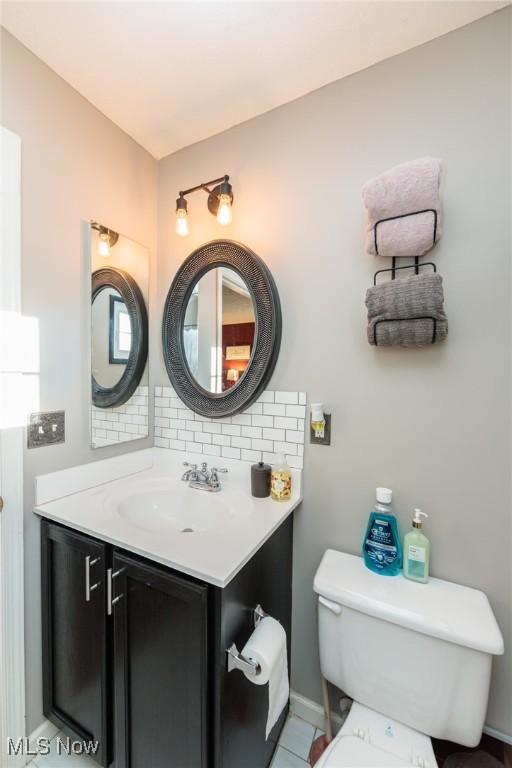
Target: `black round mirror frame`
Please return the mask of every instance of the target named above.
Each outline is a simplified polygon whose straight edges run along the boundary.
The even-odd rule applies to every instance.
[[[99,293],[103,290],[110,287],[118,291],[126,306],[130,318],[132,338],[131,349],[123,374],[117,383],[113,387],[103,388],[92,375],[92,403],[99,408],[105,408],[121,406],[130,399],[139,385],[145,369],[148,353],[148,322],[147,311],[144,299],[138,284],[127,272],[117,269],[107,267],[95,271],[92,276],[91,306]]]
[[[273,372],[280,349],[282,326],[280,300],[272,275],[263,261],[254,253],[242,244],[227,240],[218,240],[209,242],[195,250],[186,260],[178,271],[171,285],[164,306],[162,333],[164,361],[169,378],[178,395],[191,410],[205,417],[218,418],[234,415],[248,408],[261,395]],[[255,333],[252,353],[248,365],[236,385],[222,393],[212,393],[204,389],[191,374],[186,358],[183,341],[183,329],[186,310],[190,296],[195,285],[206,272],[219,267],[230,268],[237,272],[246,283],[252,299],[255,316]]]

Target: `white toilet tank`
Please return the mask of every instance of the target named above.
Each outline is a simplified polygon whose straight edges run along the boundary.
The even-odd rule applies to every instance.
[[[476,746],[480,739],[487,709],[492,657],[503,653],[503,639],[485,593],[456,584],[433,578],[426,584],[413,583],[402,576],[388,577],[375,574],[367,569],[362,558],[327,549],[316,574],[313,588],[319,596],[319,638],[322,675],[355,700],[383,714],[430,736],[449,740],[467,746]]]

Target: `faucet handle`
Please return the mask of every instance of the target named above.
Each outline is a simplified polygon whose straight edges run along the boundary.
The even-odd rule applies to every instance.
[[[189,462],[185,461],[184,461],[182,465],[186,467],[190,467],[191,470],[196,470],[197,468],[197,464],[190,464]]]
[[[220,468],[212,467],[211,470],[211,472],[220,473],[228,473],[228,469],[226,468]]]

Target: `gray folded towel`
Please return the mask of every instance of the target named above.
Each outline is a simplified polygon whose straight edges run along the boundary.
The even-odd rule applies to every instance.
[[[444,340],[448,331],[447,319],[444,310],[444,297],[441,276],[435,273],[414,275],[406,279],[389,281],[368,289],[365,302],[368,310],[368,340],[371,345],[414,347],[429,345]]]

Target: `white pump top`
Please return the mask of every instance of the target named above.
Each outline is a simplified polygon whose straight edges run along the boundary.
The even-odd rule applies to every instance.
[[[413,526],[417,528],[421,528],[423,523],[422,517],[427,518],[430,516],[426,513],[422,512],[422,510],[417,508],[418,509],[414,509]]]
[[[392,500],[392,490],[384,487],[377,487],[376,492],[376,498],[377,502],[386,504],[390,504]]]

